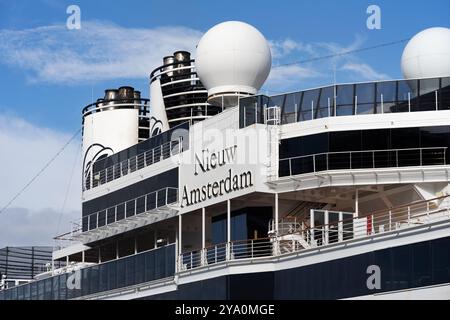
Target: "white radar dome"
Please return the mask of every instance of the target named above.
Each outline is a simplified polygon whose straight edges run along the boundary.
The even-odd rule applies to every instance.
[[[421,78],[444,77],[450,75],[450,28],[436,27],[424,30],[413,37],[408,43],[403,52],[401,61],[401,65],[403,76],[407,79]]]
[[[236,96],[255,95],[262,86],[270,73],[272,61],[272,57],[269,45],[264,36],[254,27],[246,23],[235,21],[228,21],[217,25],[210,29],[201,39],[197,47],[196,62],[196,67],[199,77],[203,84],[208,90],[209,101],[223,102],[225,96],[228,100],[228,105],[238,102]],[[234,96],[236,99],[229,99]]]

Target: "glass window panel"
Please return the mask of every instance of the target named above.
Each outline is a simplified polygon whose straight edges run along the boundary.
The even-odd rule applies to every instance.
[[[107,224],[111,224],[111,223],[115,222],[115,207],[113,208],[107,209]]]
[[[31,284],[27,284],[24,288],[24,300],[31,300]],[[0,299],[1,301],[1,296]]]
[[[133,199],[132,201],[128,201],[126,204],[126,217],[130,217],[135,215],[135,202]]]
[[[157,196],[157,207],[159,207],[163,206],[167,204],[166,197],[166,189],[158,191]]]
[[[375,83],[366,83],[362,84],[357,84],[356,87],[356,95],[358,99],[358,103],[365,104],[373,104],[375,100]]]
[[[400,81],[398,83],[398,97],[397,95],[398,103],[394,112],[408,112],[409,110],[414,111],[419,111],[419,106],[417,97],[418,89],[418,82],[419,81],[416,80]]]
[[[445,110],[450,109],[450,77],[446,77],[448,78],[442,78],[441,81],[440,98],[439,105],[439,109],[441,110]]]
[[[38,288],[38,300],[44,300],[45,298],[45,285],[44,281],[40,280],[42,281],[37,282]]]
[[[31,299],[33,300],[37,300],[39,299],[38,290],[38,282],[35,282],[31,283]]]
[[[131,286],[135,284],[135,256],[132,256],[126,259],[126,286]]]
[[[52,282],[52,300],[59,300],[59,278],[57,277],[53,277]]]
[[[341,85],[336,87],[336,110],[337,116],[342,116],[353,115],[354,111],[353,110],[354,98],[353,85]]]
[[[98,220],[98,227],[101,227],[105,225],[106,223],[106,211],[102,211],[99,213]]]
[[[330,87],[322,88],[321,90],[319,102],[319,107],[316,113],[316,117],[319,118],[328,117],[333,115],[334,113],[334,86]]]
[[[312,120],[313,118],[313,111],[317,108],[320,89],[314,89],[316,90],[311,90],[303,92],[303,97],[301,106],[300,119],[302,121]]]
[[[377,113],[386,113],[395,112],[395,108],[397,101],[397,81],[390,81],[388,82],[382,82],[376,83],[377,91],[376,97],[377,109]],[[383,104],[383,109],[381,108]]]
[[[114,261],[107,264],[108,272],[108,290],[112,290],[117,288],[117,261]]]
[[[240,110],[240,127],[246,127],[255,123],[256,121],[256,109],[258,105],[258,97],[256,96],[254,97],[249,97],[243,98],[239,100]]]
[[[282,113],[282,124],[292,123],[297,122],[298,114],[298,110],[300,103],[301,96],[301,92],[297,92],[299,93],[286,94],[286,99]]]
[[[136,256],[135,257],[136,262],[135,269],[135,283],[137,284],[145,282],[145,254],[140,254]]]
[[[48,278],[50,279],[45,279],[45,284],[44,282],[45,288],[44,299],[47,300],[52,300],[53,295],[52,294],[52,289],[53,285],[52,282],[52,278]]]
[[[125,204],[121,204],[117,206],[117,220],[121,220],[125,218]]]
[[[81,284],[81,296],[89,295],[90,291],[90,269],[88,268],[84,268],[86,269],[81,269],[81,277],[82,275]]]
[[[67,274],[63,274],[59,276],[58,275],[59,289],[59,298],[60,300],[64,300],[68,299],[67,292],[68,291],[67,286]]]
[[[164,278],[165,274],[165,251],[163,250],[156,250],[155,253],[155,258],[156,262],[155,267],[155,278],[157,279]]]
[[[137,214],[139,214],[145,212],[145,197],[141,197],[137,199]]]
[[[151,251],[145,254],[145,281],[151,281],[155,279],[155,261],[154,257],[155,251]]]
[[[117,260],[117,272],[116,276],[117,280],[117,288],[120,288],[125,286],[126,284],[126,261],[123,259],[119,259],[121,260]]]
[[[99,279],[100,281],[99,274],[99,265],[88,268],[90,269],[90,283],[89,294],[97,293],[99,290]]]
[[[107,291],[108,289],[108,264],[104,263],[106,264],[101,264],[99,267],[99,290],[100,292]]]
[[[420,96],[419,100],[420,106],[420,111],[429,111],[437,109],[437,105],[439,85],[439,78],[435,79],[428,79],[420,80]]]
[[[150,193],[152,194],[147,195],[147,211],[152,210],[156,208],[156,199],[157,195],[156,192],[154,193]]]
[[[97,213],[93,213],[95,214],[90,214],[89,217],[89,230],[92,230],[97,228]]]
[[[88,216],[84,216],[82,219],[82,227],[83,231],[88,231],[89,227],[89,218]]]

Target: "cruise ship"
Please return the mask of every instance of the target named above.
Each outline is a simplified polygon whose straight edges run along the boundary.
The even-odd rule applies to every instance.
[[[100,99],[82,109],[83,147],[82,215],[66,233],[55,238],[67,244],[53,252],[51,268],[32,281],[0,291],[0,300],[307,300],[352,299],[450,299],[450,29],[439,27],[427,29],[412,37],[399,58],[404,79],[358,83],[343,83],[271,96],[260,94],[273,65],[270,47],[262,33],[245,22],[229,21],[217,25],[203,35],[194,53],[179,51],[161,58],[162,65],[150,73],[150,100],[130,86],[107,90]]]

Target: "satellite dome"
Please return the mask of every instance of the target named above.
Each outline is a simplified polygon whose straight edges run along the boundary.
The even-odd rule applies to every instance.
[[[201,39],[197,47],[196,64],[197,73],[204,86],[208,89],[209,102],[217,105],[217,103],[227,106],[236,105],[239,96],[253,95],[257,93],[267,79],[271,69],[272,58],[270,48],[265,38],[256,28],[246,23],[235,21],[229,21],[217,25],[210,29]]]
[[[402,73],[406,79],[423,78],[442,77],[450,75],[450,29],[441,27],[437,27],[424,30],[413,37],[408,43],[403,52],[401,63]]]

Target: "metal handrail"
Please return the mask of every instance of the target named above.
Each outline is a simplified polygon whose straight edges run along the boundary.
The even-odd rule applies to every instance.
[[[179,141],[170,141],[144,152],[120,162],[94,173],[92,168],[89,177],[83,183],[83,190],[89,190],[120,178],[127,175],[132,172],[134,172],[183,152],[183,141],[181,136]]]
[[[83,117],[84,117],[94,112],[98,112],[107,109],[121,107],[128,107],[132,106],[136,109],[143,109],[147,112],[149,112],[149,104],[150,100],[144,98],[136,99],[129,97],[131,98],[125,98],[109,100],[103,100],[95,102],[83,108],[82,113]],[[126,102],[131,100],[135,101],[133,102]],[[136,102],[138,100],[141,102]],[[103,105],[100,107],[99,105]],[[107,104],[112,103],[114,104]]]
[[[431,160],[439,161],[439,164],[432,164],[435,165],[445,165],[447,160],[446,157],[446,152],[449,147],[427,147],[425,148],[413,148],[397,149],[375,150],[348,151],[332,152],[320,153],[302,156],[286,158],[280,159],[280,163],[288,161],[289,165],[289,175],[292,175],[292,160],[309,159],[313,160],[312,166],[313,170],[307,172],[313,172],[326,171],[330,170],[330,156],[335,155],[349,155],[348,161],[339,161],[334,163],[342,164],[343,162],[347,162],[348,166],[344,169],[365,169],[386,168],[386,166],[377,166],[377,161],[383,161],[375,158],[376,153],[394,153],[395,155],[391,162],[396,164],[389,167],[405,167],[403,166],[399,166],[399,153],[410,151],[420,151],[419,158],[414,160],[419,160],[419,166],[427,165],[429,164],[424,164],[424,155],[424,151],[431,150],[439,151],[443,157],[433,157]],[[359,168],[352,168],[352,155],[361,155],[363,154],[371,154],[371,166],[367,166]],[[316,158],[325,156],[327,158],[318,160],[326,163],[326,168],[321,170],[317,163],[318,159]],[[319,167],[320,170],[316,169]]]
[[[284,101],[280,107],[286,108],[295,107],[295,112],[285,113],[282,115],[283,119],[288,119],[287,115],[295,115],[295,119],[282,123],[294,123],[322,118],[371,114],[377,114],[407,112],[450,110],[448,105],[442,105],[441,89],[444,89],[444,81],[448,81],[449,77],[430,77],[426,78],[375,81],[367,82],[345,83],[317,87],[305,90],[289,92],[270,96],[260,94],[255,98],[262,97],[273,100],[279,99],[288,100],[285,98],[296,94],[300,98],[291,105],[285,105]],[[412,89],[407,92],[401,92],[404,94],[402,98],[396,88],[402,83],[409,83],[428,80],[434,80],[438,81],[438,86],[426,93],[416,92]],[[326,89],[333,90],[332,94],[324,97],[328,99],[328,103],[322,103],[321,97],[317,96],[311,100],[312,109],[309,106],[309,100],[304,100],[304,94]],[[418,110],[412,109],[413,99],[434,93],[433,101]],[[337,103],[340,96],[337,89],[352,86],[352,93],[353,97],[346,102],[339,104]],[[384,84],[392,84],[395,96],[394,100],[390,99],[386,99],[383,92],[378,92],[378,87]],[[373,84],[371,95],[356,94],[356,87],[363,85],[370,85]],[[385,105],[389,108],[394,104],[405,108],[405,110],[389,110],[385,111]],[[351,112],[339,114],[340,108],[352,108]],[[370,106],[370,111],[359,112],[360,106],[365,107]],[[268,107],[267,105],[256,104],[255,109]],[[361,103],[359,97],[371,99]],[[311,114],[308,118],[298,116],[301,114]],[[248,125],[244,119],[244,126]]]
[[[178,188],[166,187],[152,192],[118,204],[112,207],[107,208],[88,215],[74,221],[71,223],[74,227],[71,232],[62,235],[54,238],[57,239],[69,235],[74,235],[83,232],[83,226],[87,219],[87,231],[91,231],[110,224],[121,221],[125,221],[133,217],[136,217],[162,207],[173,204],[178,203]],[[134,214],[127,217],[127,204],[134,201]],[[144,211],[138,213],[137,210],[138,205],[137,204],[138,200],[144,198]],[[155,207],[148,209],[149,199],[153,194],[155,197]],[[163,191],[165,191],[165,195],[163,203],[158,203],[158,195]],[[114,210],[114,218],[112,222],[108,221],[108,213],[110,210]],[[99,226],[99,215],[105,213],[105,223]],[[174,195],[175,197],[174,201],[169,201],[169,190],[175,191]],[[123,206],[123,218],[118,219],[118,208]],[[95,227],[91,228],[92,218],[95,218]]]
[[[270,238],[234,241],[179,254],[177,266],[179,271],[192,269],[222,262],[243,259],[253,259],[275,257],[283,254],[297,252],[308,248],[321,247],[338,243],[366,238],[386,232],[432,223],[437,221],[450,219],[450,206],[432,208],[438,200],[450,199],[449,195],[428,200],[416,202],[409,205],[391,209],[376,213],[368,214],[350,219],[343,219],[337,222],[311,227],[302,228],[290,234],[299,236],[302,241],[288,240],[283,241],[281,237],[276,235]]]

